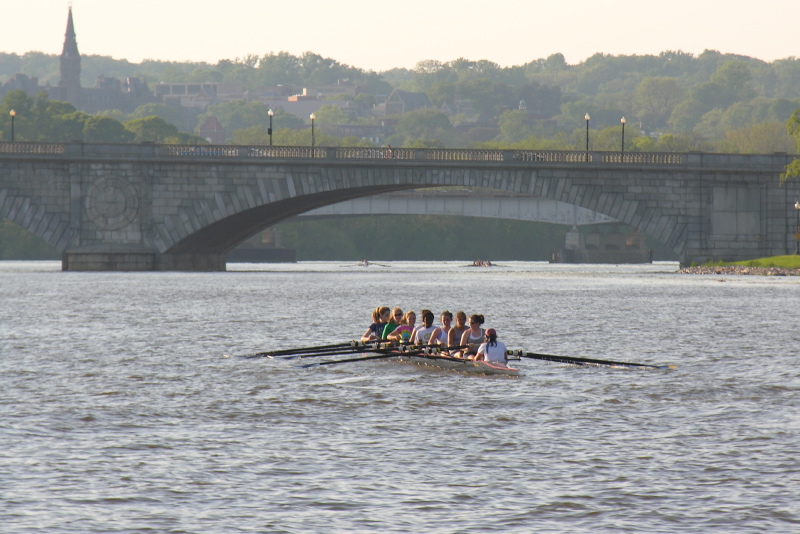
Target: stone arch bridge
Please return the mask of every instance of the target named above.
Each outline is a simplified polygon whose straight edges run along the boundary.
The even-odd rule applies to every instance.
[[[212,146],[13,143],[0,143],[0,215],[31,231],[63,253],[63,270],[225,270],[225,253],[261,229],[304,212],[346,200],[388,192],[444,186],[478,187],[561,201],[617,219],[671,247],[684,264],[712,259],[738,260],[793,252],[798,183],[779,186],[779,175],[792,158],[786,154],[754,155],[495,150]]]

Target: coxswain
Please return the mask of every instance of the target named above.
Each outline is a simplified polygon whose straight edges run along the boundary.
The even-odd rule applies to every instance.
[[[485,361],[488,363],[505,365],[507,362],[507,350],[506,346],[503,342],[497,341],[497,334],[495,328],[490,328],[485,331],[485,342],[481,344],[474,359],[477,361]]]

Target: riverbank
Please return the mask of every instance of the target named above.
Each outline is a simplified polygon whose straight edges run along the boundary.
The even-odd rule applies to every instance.
[[[800,269],[791,269],[779,267],[755,267],[736,265],[729,265],[727,266],[705,266],[689,267],[681,269],[678,273],[689,274],[724,275],[746,275],[769,276],[800,276]]]

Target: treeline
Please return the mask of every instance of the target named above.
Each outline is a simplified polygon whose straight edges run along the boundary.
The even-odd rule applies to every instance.
[[[0,260],[56,260],[60,259],[59,253],[40,238],[34,235],[6,219],[0,219]]]
[[[280,234],[282,247],[295,249],[297,261],[356,261],[366,258],[372,261],[447,261],[485,259],[493,261],[549,261],[551,250],[564,248],[567,226],[547,223],[454,216],[403,216],[377,215],[358,217],[342,217],[312,220],[298,220],[278,225],[276,229]],[[60,260],[59,253],[42,240],[7,220],[0,220],[0,260]],[[676,261],[676,255],[665,246],[648,237],[648,247],[654,250],[654,260]],[[603,225],[599,230],[629,232],[630,228],[623,225]],[[599,231],[597,227],[580,227],[583,232]]]
[[[791,58],[769,62],[743,56],[706,51],[698,56],[671,50],[658,55],[613,56],[597,54],[580,63],[569,66],[560,53],[519,66],[503,67],[486,60],[422,61],[413,69],[392,69],[381,73],[356,68],[310,52],[297,56],[282,52],[207,63],[147,61],[137,64],[101,56],[84,56],[82,64],[83,85],[90,86],[98,75],[142,78],[152,85],[161,82],[215,82],[241,84],[245,90],[255,92],[264,87],[282,85],[311,86],[332,84],[342,81],[362,85],[365,92],[354,99],[357,107],[367,108],[381,102],[394,89],[425,93],[438,110],[446,106],[451,112],[428,110],[420,115],[388,142],[396,146],[505,147],[569,149],[583,147],[585,131],[584,115],[590,114],[590,148],[597,150],[619,150],[623,116],[627,119],[626,150],[751,152],[796,151],[796,143],[786,131],[786,121],[799,106],[800,60]],[[241,102],[246,111],[229,102],[227,110],[210,107],[208,113],[226,116],[220,120],[236,142],[264,142],[267,106]],[[39,76],[42,82],[58,83],[58,56],[38,53],[0,55],[0,79],[17,72]],[[377,118],[344,113],[332,104],[327,117],[318,123],[321,127],[328,121],[374,123]],[[307,118],[283,117],[274,129],[277,136],[282,130],[298,130]],[[308,134],[286,132],[280,144],[303,144]],[[361,140],[321,139],[324,144],[354,144]],[[520,111],[521,100],[527,106],[524,113]]]
[[[369,216],[311,220],[298,220],[278,225],[282,247],[295,249],[298,261],[327,261],[368,259],[372,261],[445,261],[487,259],[493,261],[549,261],[552,250],[564,248],[568,226],[536,222],[456,216],[407,216],[376,215]],[[676,255],[665,246],[648,238],[648,247],[654,250],[656,260],[676,261]],[[632,228],[621,225],[601,225],[600,231],[630,232]],[[581,232],[596,232],[599,227],[581,227]]]
[[[206,143],[205,139],[183,132],[179,132],[177,127],[155,114],[159,105],[144,105],[129,117],[119,112],[118,115],[122,120],[106,115],[92,115],[79,111],[71,103],[50,100],[43,92],[31,97],[19,89],[5,95],[0,103],[0,117],[9,117],[10,111],[15,110],[14,125],[14,137],[16,141],[61,142],[77,141],[111,143],[153,142],[164,143]],[[11,121],[5,121],[0,129],[0,140],[11,140]]]

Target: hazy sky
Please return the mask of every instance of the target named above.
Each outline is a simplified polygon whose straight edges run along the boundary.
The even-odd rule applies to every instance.
[[[461,57],[473,60],[487,59],[503,66],[522,64],[560,52],[573,65],[598,52],[614,55],[655,54],[670,49],[698,54],[707,49],[750,56],[768,61],[800,55],[800,42],[796,27],[800,12],[798,0],[551,0],[546,2],[531,0],[271,0],[72,0],[79,51],[83,54],[97,54],[138,62],[146,58],[215,63],[219,60],[284,51],[295,55],[310,51],[362,69],[384,70],[396,67],[413,68],[418,61],[429,59],[447,61]],[[65,0],[3,0],[8,4],[0,31],[0,51],[21,54],[32,50],[55,54],[61,53],[69,3]]]

